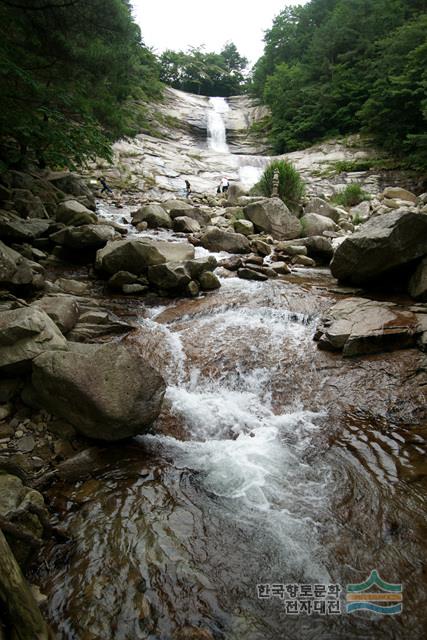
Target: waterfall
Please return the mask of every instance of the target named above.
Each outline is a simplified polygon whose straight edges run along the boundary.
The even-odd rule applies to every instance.
[[[212,97],[208,99],[210,107],[208,111],[207,123],[208,143],[209,148],[220,153],[229,153],[228,146],[226,140],[226,129],[222,114],[227,113],[230,109],[225,99],[220,97]]]

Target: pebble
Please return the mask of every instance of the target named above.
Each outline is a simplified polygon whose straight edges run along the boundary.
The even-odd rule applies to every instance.
[[[20,439],[16,444],[17,449],[23,453],[27,453],[31,452],[34,448],[35,446],[35,442],[34,438],[30,435],[27,435]]]
[[[22,438],[24,435],[24,431],[23,431],[20,429],[15,432],[15,436],[18,438]]]

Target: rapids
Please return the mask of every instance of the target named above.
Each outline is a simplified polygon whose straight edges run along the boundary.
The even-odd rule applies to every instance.
[[[132,312],[138,314],[139,330],[127,339],[163,374],[168,386],[164,408],[152,433],[125,444],[102,448],[92,478],[73,483],[57,482],[50,491],[51,505],[74,541],[65,545],[51,544],[43,550],[43,563],[36,576],[48,597],[48,617],[60,640],[255,640],[422,639],[427,619],[423,598],[425,593],[426,527],[424,518],[426,466],[425,455],[424,392],[416,377],[425,364],[420,353],[410,350],[347,361],[339,355],[319,351],[313,339],[317,318],[340,293],[327,270],[299,270],[286,279],[257,283],[232,278],[222,279],[222,289],[194,300],[161,300],[156,307],[133,301]],[[341,602],[342,615],[288,615],[281,598],[258,599],[258,583],[336,584],[363,582],[375,568],[386,581],[404,584],[404,608],[401,616],[376,616],[364,613],[346,614],[344,598]],[[125,212],[103,207],[99,214],[118,220]],[[212,134],[212,144],[222,145],[222,133]],[[114,300],[126,310],[126,298]],[[172,232],[162,232],[162,236],[174,241]]]

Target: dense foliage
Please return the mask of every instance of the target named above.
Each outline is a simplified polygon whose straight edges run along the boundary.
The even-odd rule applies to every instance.
[[[160,89],[156,59],[143,45],[139,28],[132,20],[129,1],[125,0],[6,0],[0,0],[0,139],[2,143],[2,165],[21,162],[29,155],[35,155],[40,165],[74,166],[96,155],[109,158],[110,143],[119,136],[133,132],[130,99],[158,96]],[[12,159],[9,144],[8,153],[4,152],[6,139],[16,143],[17,154]]]
[[[291,209],[296,208],[305,192],[305,186],[303,181],[298,172],[295,168],[292,163],[282,160],[274,160],[265,169],[259,181],[253,188],[252,193],[263,195],[267,197],[271,197],[273,192],[274,175],[277,171],[278,179],[278,195]]]
[[[271,29],[266,32],[264,54],[255,66],[252,82],[252,91],[269,105],[272,114],[270,125],[272,140],[278,152],[291,151],[330,135],[344,134],[361,130],[373,136],[375,140],[390,152],[410,159],[413,165],[424,166],[427,162],[427,14],[426,0],[312,0],[303,6],[288,7],[277,16]]]
[[[247,59],[241,56],[233,43],[227,43],[220,53],[205,52],[203,48],[190,48],[187,52],[167,50],[160,57],[161,69],[161,80],[175,88],[194,93],[210,96],[228,96],[241,94],[245,86],[244,71],[248,64]]]

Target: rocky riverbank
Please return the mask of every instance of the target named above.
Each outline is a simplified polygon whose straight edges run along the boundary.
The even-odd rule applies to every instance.
[[[19,577],[13,556],[25,571],[32,554],[46,538],[68,537],[46,508],[42,494],[52,482],[78,480],[95,471],[98,442],[115,442],[157,429],[167,435],[170,428],[169,401],[165,402],[169,361],[158,354],[162,347],[157,335],[153,347],[150,308],[176,306],[179,320],[197,313],[198,305],[219,306],[227,281],[262,287],[277,282],[284,292],[309,291],[313,310],[318,308],[316,279],[329,264],[339,283],[328,287],[333,298],[320,302],[322,314],[315,337],[321,350],[341,352],[347,358],[403,349],[427,349],[427,195],[390,187],[352,208],[336,206],[326,196],[310,195],[292,212],[280,199],[249,196],[242,184],[233,184],[226,196],[200,192],[189,199],[171,198],[167,189],[157,199],[112,196],[96,202],[97,194],[90,182],[70,173],[25,173],[12,171],[4,175],[0,187],[0,453],[0,527],[12,552],[10,561]],[[407,388],[406,375],[418,377],[413,412],[419,419],[425,409],[419,376],[425,376],[425,363],[412,370],[404,356],[395,370],[402,388]],[[37,590],[31,596],[20,577],[23,596],[36,611]],[[9,626],[17,625],[16,609],[9,609]],[[300,277],[312,273],[313,280],[308,288]],[[346,372],[349,366],[335,362],[334,367]],[[348,391],[334,377],[342,395]],[[356,404],[358,385],[351,394]],[[41,625],[29,617],[27,624]],[[175,423],[169,433],[180,431]],[[12,605],[16,594],[9,594]]]

